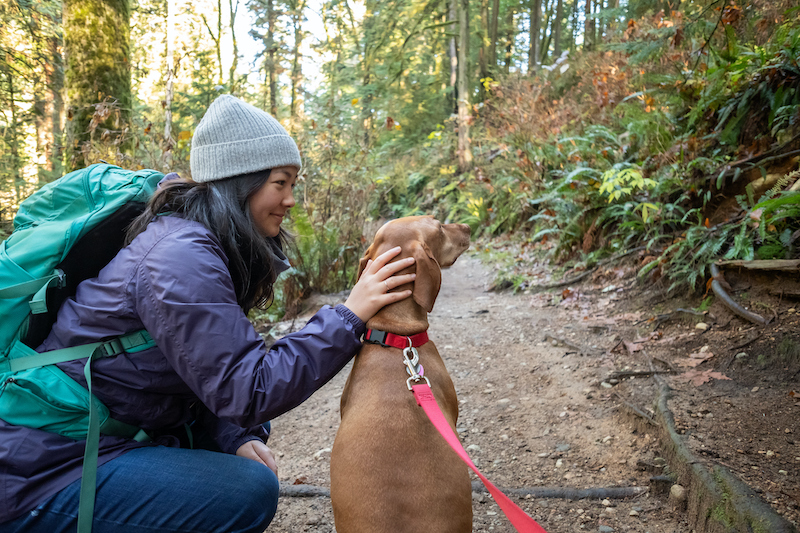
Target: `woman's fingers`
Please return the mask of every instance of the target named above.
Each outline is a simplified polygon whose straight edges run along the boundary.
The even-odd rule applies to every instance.
[[[401,247],[397,246],[368,261],[359,279],[344,304],[365,323],[385,305],[396,302],[408,297],[413,293],[409,290],[397,291],[396,288],[414,281],[416,274],[396,274],[399,272],[412,266],[416,260],[410,257],[390,262],[401,253]]]
[[[387,291],[399,286],[409,283],[413,282],[416,277],[416,274],[412,273],[411,274],[399,275],[389,277],[383,281],[386,286]]]
[[[372,268],[371,273],[375,273],[385,266],[392,259],[398,255],[402,251],[401,247],[397,246],[383,253],[376,257],[369,268]]]

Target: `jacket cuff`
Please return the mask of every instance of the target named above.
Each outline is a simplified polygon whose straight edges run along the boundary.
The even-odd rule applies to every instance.
[[[366,326],[362,320],[352,312],[349,308],[342,304],[338,304],[334,308],[339,316],[348,324],[350,325],[358,338],[365,334],[366,330]]]
[[[232,454],[235,454],[238,449],[244,444],[250,441],[257,440],[263,443],[266,443],[265,440],[256,435],[249,434],[241,437],[233,441],[232,446]]]

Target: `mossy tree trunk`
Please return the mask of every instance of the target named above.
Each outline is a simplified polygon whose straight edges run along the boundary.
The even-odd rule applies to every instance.
[[[71,170],[94,163],[91,151],[95,142],[112,143],[118,150],[122,148],[131,110],[130,35],[130,0],[64,0],[64,49],[66,61],[65,84],[68,110],[66,154],[66,167]]]

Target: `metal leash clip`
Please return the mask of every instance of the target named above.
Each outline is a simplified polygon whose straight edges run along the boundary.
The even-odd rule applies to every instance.
[[[424,376],[424,368],[419,362],[419,355],[417,349],[411,345],[411,340],[409,337],[409,346],[403,349],[404,363],[407,372],[410,376],[407,381],[407,386],[409,390],[412,390],[412,380],[415,384],[423,379],[430,387],[430,382],[427,377]]]

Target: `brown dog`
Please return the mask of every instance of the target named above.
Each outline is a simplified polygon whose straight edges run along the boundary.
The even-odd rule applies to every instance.
[[[366,343],[356,357],[341,398],[341,423],[333,446],[331,458],[331,496],[337,533],[419,532],[469,532],[472,528],[471,488],[467,467],[438,433],[407,387],[407,375],[402,349]],[[432,217],[409,217],[391,221],[381,228],[361,261],[359,276],[369,260],[398,245],[403,249],[394,261],[413,255],[416,264],[400,273],[416,272],[415,283],[394,290],[413,289],[412,297],[385,307],[366,324],[369,329],[410,337],[428,329],[427,313],[431,312],[441,284],[441,267],[449,267],[469,247],[469,227],[462,224],[441,224]],[[454,431],[458,413],[458,404],[453,383],[432,341],[418,348],[419,358],[437,401]]]

